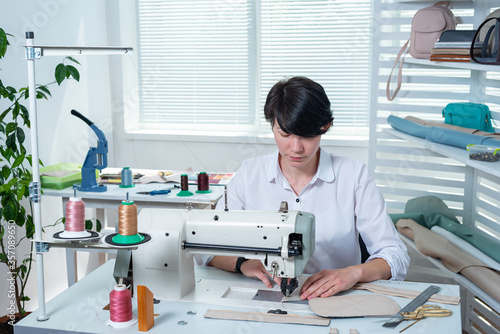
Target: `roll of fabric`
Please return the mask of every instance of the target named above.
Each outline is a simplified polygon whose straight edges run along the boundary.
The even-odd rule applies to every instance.
[[[496,300],[500,302],[500,273],[490,268],[485,264],[466,252],[462,250],[441,236],[433,232],[411,219],[400,219],[396,224],[398,231],[414,241],[417,248],[422,254],[435,258],[440,259],[443,265],[449,270],[455,273],[460,273],[486,292]]]
[[[485,136],[493,138],[500,140],[500,133],[491,133],[475,129],[467,128],[436,121],[429,121],[425,120],[412,116],[406,116],[405,119],[424,126],[433,127],[431,126],[438,127],[447,128],[453,130],[467,133],[477,135]]]
[[[396,116],[390,115],[387,119],[388,124],[393,128],[399,131],[421,138],[425,139],[428,131],[428,127],[413,122]]]
[[[443,237],[459,248],[463,250],[474,257],[482,262],[491,268],[496,270],[500,272],[500,263],[490,257],[475,247],[459,237],[452,233],[438,226],[432,226],[431,231]]]
[[[469,144],[482,145],[486,145],[491,146],[500,147],[500,140],[494,138],[488,137],[472,134],[462,132],[450,129],[437,127],[428,127],[425,138],[430,141],[438,143],[457,147],[465,149]]]
[[[500,245],[497,241],[482,234],[472,227],[461,224],[456,217],[453,211],[438,197],[427,195],[408,200],[405,206],[405,212],[402,214],[389,214],[395,225],[399,219],[413,219],[421,225],[429,229],[434,226],[438,226],[452,233],[477,248],[496,261],[500,263]]]
[[[467,145],[471,144],[480,145],[485,145],[497,147],[500,147],[500,140],[495,138],[468,133],[442,127],[430,126],[425,126],[397,116],[390,115],[387,120],[389,125],[393,128],[399,131],[434,142],[466,149]]]

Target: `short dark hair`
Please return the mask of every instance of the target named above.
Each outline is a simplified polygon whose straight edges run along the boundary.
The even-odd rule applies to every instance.
[[[327,131],[324,127],[333,121],[333,117],[330,102],[322,86],[318,83],[306,77],[293,77],[288,79],[284,79],[278,82],[272,87],[267,96],[264,108],[265,119],[270,122],[273,127],[275,119],[283,132],[304,137],[313,137],[323,134]]]

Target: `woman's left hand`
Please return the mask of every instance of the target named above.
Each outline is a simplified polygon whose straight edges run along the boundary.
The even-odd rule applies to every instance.
[[[341,291],[347,290],[354,286],[359,281],[361,274],[360,269],[355,266],[341,269],[324,270],[309,277],[304,283],[301,289],[301,299],[310,299],[318,297],[329,297]]]
[[[391,276],[391,269],[388,263],[384,259],[376,258],[369,262],[340,269],[324,270],[311,276],[306,280],[301,288],[301,299],[310,299],[318,297],[329,297],[339,292],[350,289],[358,282],[369,282],[380,279],[389,279]]]

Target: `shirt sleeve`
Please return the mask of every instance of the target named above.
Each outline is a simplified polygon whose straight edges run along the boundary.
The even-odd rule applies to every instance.
[[[374,181],[369,175],[368,171],[364,163],[359,171],[358,181],[355,191],[355,207],[356,227],[364,241],[370,256],[367,261],[368,262],[376,258],[381,258],[387,261],[391,269],[391,280],[404,280],[409,264],[409,258],[405,244],[401,240],[395,227],[386,210],[386,205],[383,197],[380,193]]]

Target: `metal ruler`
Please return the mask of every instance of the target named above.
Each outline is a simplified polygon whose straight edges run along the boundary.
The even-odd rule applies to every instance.
[[[383,327],[395,328],[398,325],[404,320],[402,313],[415,311],[418,307],[423,305],[431,296],[439,292],[441,289],[439,286],[431,285],[398,312],[400,317],[389,321],[383,324]]]

